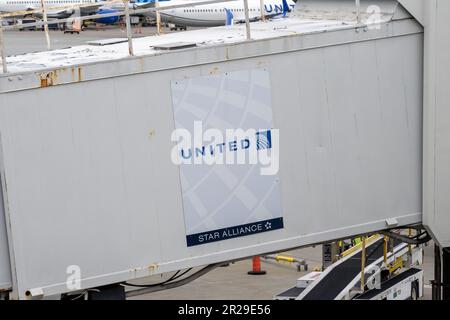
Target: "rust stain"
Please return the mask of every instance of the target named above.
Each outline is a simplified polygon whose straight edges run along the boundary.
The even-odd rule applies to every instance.
[[[148,269],[154,271],[152,270],[158,269],[159,265],[158,267],[158,264],[151,264],[146,268]]]
[[[219,70],[219,68],[218,67],[214,67],[209,73],[211,75],[216,74]]]
[[[40,81],[40,87],[46,87],[48,86],[47,79],[45,78],[41,78]]]
[[[58,72],[56,69],[55,71],[51,71],[47,73],[43,73],[39,75],[40,79],[40,87],[47,87],[55,85],[57,82],[58,76]]]
[[[150,139],[154,137],[156,134],[156,133],[155,129],[151,129],[149,132],[148,136]]]
[[[58,69],[45,73],[40,73],[38,74],[40,82],[40,87],[48,87],[53,86],[58,84],[58,82],[59,78],[62,73],[68,74],[66,73],[70,70],[67,68],[60,68],[62,69]],[[79,83],[82,79],[82,68],[80,67],[72,67],[70,68],[71,76],[71,81],[73,82],[78,81]]]
[[[267,65],[266,64],[266,62],[264,61],[258,61],[257,66],[260,67]]]
[[[156,263],[154,263],[144,267],[138,267],[132,268],[131,267],[130,272],[134,273],[138,273],[138,272],[146,270],[150,272],[151,275],[155,270],[159,268],[159,265]]]

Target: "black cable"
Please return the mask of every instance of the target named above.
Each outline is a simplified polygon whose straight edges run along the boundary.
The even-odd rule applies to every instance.
[[[151,287],[144,287],[140,289],[125,292],[127,297],[131,297],[139,295],[158,291],[165,290],[181,286],[191,282],[197,279],[207,273],[224,264],[223,263],[219,263],[211,264],[184,278],[180,280],[160,285],[156,285]]]
[[[417,245],[429,242],[432,238],[431,237],[426,230],[413,237],[404,236],[399,234],[397,234],[390,232],[382,232],[380,233],[389,237],[408,244]]]
[[[149,288],[159,286],[166,284],[167,284],[172,281],[178,279],[193,269],[191,268],[190,268],[180,273],[182,274],[179,274],[181,270],[176,271],[170,278],[162,282],[153,284],[133,284],[125,282],[121,283],[122,285],[135,287],[142,288]]]
[[[192,270],[194,268],[190,268],[186,270],[178,276],[172,279],[173,280],[179,279],[181,277]]]

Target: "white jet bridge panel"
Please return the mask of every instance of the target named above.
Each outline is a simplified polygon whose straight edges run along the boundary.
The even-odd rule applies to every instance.
[[[196,42],[198,47],[165,53],[155,53],[151,46],[180,41],[177,34],[136,39],[138,57],[126,58],[127,44],[74,48],[89,64],[67,65],[67,50],[31,55],[41,64],[32,66],[29,55],[14,57],[9,67],[18,73],[0,77],[0,125],[3,187],[12,261],[14,297],[25,298],[27,293],[49,295],[68,291],[67,282],[78,269],[83,289],[185,268],[273,252],[386,228],[388,219],[404,225],[421,222],[422,29],[414,19],[387,21],[378,28],[366,29],[344,21],[306,21],[292,18],[251,25],[253,41],[246,41],[242,26],[183,32],[184,41]],[[175,127],[173,82],[201,78],[213,88],[212,92],[230,97],[214,114],[218,128],[231,111],[263,98],[255,115],[263,112],[279,132],[279,206],[267,199],[268,217],[279,217],[279,207],[284,225],[278,229],[188,247],[180,168],[170,160],[175,144],[171,139]],[[255,91],[245,85],[228,87],[218,80],[242,71],[267,75],[269,92]],[[186,99],[192,122],[202,118],[212,108],[207,99],[197,99],[206,92],[193,89],[186,93],[198,98]],[[229,216],[254,202],[259,186],[252,182],[249,188],[229,194],[237,195]],[[195,193],[197,197],[214,197],[214,183],[210,189]],[[231,178],[223,188],[234,188]],[[199,214],[211,214],[209,208]]]
[[[9,253],[5,216],[3,198],[3,192],[0,192],[0,291],[10,289],[12,285],[11,273]],[[0,191],[2,189],[0,185]]]

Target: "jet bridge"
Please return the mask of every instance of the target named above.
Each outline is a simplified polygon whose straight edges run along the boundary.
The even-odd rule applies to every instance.
[[[135,39],[104,46],[89,45],[5,58],[6,71],[0,74],[0,164],[5,225],[0,225],[0,246],[9,248],[0,252],[0,278],[13,298],[25,299],[51,296],[75,290],[67,284],[73,270],[80,270],[77,290],[96,287],[197,266],[212,264],[424,222],[442,246],[448,246],[449,218],[445,213],[450,203],[445,193],[450,179],[447,122],[445,106],[450,97],[445,85],[448,55],[437,50],[437,42],[447,54],[450,40],[439,27],[446,26],[450,7],[444,0],[429,1],[440,6],[437,12],[428,1],[362,1],[359,9],[353,1],[302,1],[288,18],[252,23],[249,30],[239,25]],[[170,160],[177,144],[170,139],[177,128],[192,132],[196,120],[216,129],[255,129],[255,149],[280,150],[278,168],[270,175],[261,175],[262,164],[243,166],[186,166]],[[238,146],[251,146],[250,139],[231,141],[230,150],[238,153]]]

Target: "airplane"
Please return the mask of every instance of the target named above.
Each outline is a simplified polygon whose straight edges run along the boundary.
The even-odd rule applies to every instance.
[[[209,27],[216,26],[222,26],[228,24],[232,24],[230,18],[237,22],[241,22],[245,21],[244,4],[242,0],[238,0],[229,2],[218,3],[181,8],[162,10],[160,12],[162,22],[179,26]],[[291,0],[264,0],[264,8],[265,16],[269,18],[276,16],[284,15],[295,7],[295,2]],[[261,16],[260,9],[260,0],[248,0],[249,14],[250,21],[255,21],[259,20]],[[188,3],[197,2],[190,0],[172,0],[158,3],[160,7],[184,4]],[[146,3],[150,1],[154,2],[154,0],[136,0],[136,3]],[[146,14],[155,19],[155,12]]]
[[[83,16],[98,14],[103,14],[116,13],[124,9],[123,5],[115,7],[113,6],[106,6],[102,3],[106,0],[44,0],[44,6],[51,9],[47,11],[47,18],[52,19],[62,19],[71,17],[76,12],[75,8],[64,8],[58,9],[58,7],[63,7],[81,5],[80,10],[80,15]],[[41,9],[41,0],[0,0],[0,13],[11,13],[19,11],[28,11]],[[136,3],[129,3],[129,7],[132,9],[141,9],[153,6],[154,0],[146,0],[146,2]],[[111,17],[108,17],[96,19],[96,22],[104,24],[115,24],[120,20],[119,16],[115,16]],[[42,13],[35,13],[34,16],[41,17]]]

